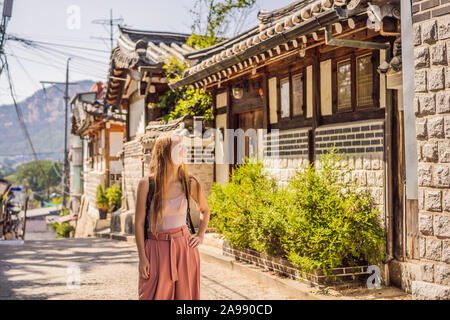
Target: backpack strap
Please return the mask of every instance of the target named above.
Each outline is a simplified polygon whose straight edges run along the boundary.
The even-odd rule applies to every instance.
[[[151,202],[153,198],[154,190],[154,182],[153,177],[149,177],[149,190],[147,195],[146,204],[146,217],[145,221],[144,238],[146,240],[148,239],[149,225],[150,225],[149,218],[149,213]]]
[[[186,182],[184,179],[184,185],[186,193],[187,205],[187,213],[186,222],[190,230],[191,234],[195,234],[195,229],[191,218],[190,211],[190,203],[189,190]]]

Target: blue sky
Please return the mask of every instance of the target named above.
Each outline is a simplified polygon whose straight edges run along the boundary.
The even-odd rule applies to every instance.
[[[122,17],[127,26],[149,30],[181,32],[189,33],[192,20],[189,10],[193,6],[194,0],[91,0],[15,0],[12,19],[8,25],[7,32],[18,37],[45,42],[58,43],[60,47],[33,49],[11,40],[7,42],[6,50],[16,92],[19,102],[41,88],[39,81],[45,80],[58,81],[64,81],[66,60],[68,54],[74,55],[71,71],[70,80],[75,81],[88,79],[105,81],[107,72],[110,48],[109,42],[91,38],[94,37],[109,37],[109,33],[104,26],[91,23],[96,19],[109,19],[109,12],[111,8],[115,18]],[[256,16],[259,9],[270,10],[281,7],[293,1],[291,0],[257,0],[257,6],[249,16],[241,31],[256,25]],[[0,104],[11,103],[5,72],[0,77]],[[74,6],[80,10],[80,28],[68,28],[67,22],[71,15],[67,11]],[[98,51],[89,51],[65,47],[65,45],[94,49]]]

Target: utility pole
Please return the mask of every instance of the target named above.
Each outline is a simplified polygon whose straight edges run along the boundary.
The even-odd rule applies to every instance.
[[[6,30],[8,22],[12,15],[13,0],[4,0],[2,17],[0,23],[0,56],[4,56],[4,46],[6,39]],[[0,76],[2,72],[4,65],[0,65]]]
[[[123,18],[118,18],[114,19],[113,16],[113,11],[114,10],[110,9],[110,18],[108,19],[101,19],[93,20],[92,23],[95,24],[99,24],[105,26],[109,26],[109,30],[110,36],[109,38],[101,37],[91,37],[92,39],[109,40],[110,40],[111,52],[114,48],[114,27],[119,25],[123,22]]]
[[[2,18],[0,26],[1,37],[0,40],[0,54],[4,54],[4,45],[6,38],[6,28],[10,18],[11,18],[12,14],[13,0],[5,0],[3,4],[3,9]]]
[[[75,85],[79,84],[75,82],[73,83],[69,83],[69,64],[71,59],[70,56],[67,60],[66,71],[66,82],[41,81],[42,84],[50,84],[54,85],[61,84],[65,84],[64,98],[65,102],[65,109],[64,132],[64,160],[63,164],[62,187],[62,207],[66,209],[66,197],[68,193],[68,188],[67,184],[68,178],[68,156],[67,139],[68,133],[67,135],[68,129],[68,106],[70,97],[69,94],[69,85]]]

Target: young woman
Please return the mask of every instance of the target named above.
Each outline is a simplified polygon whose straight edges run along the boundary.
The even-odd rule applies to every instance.
[[[139,283],[138,292],[140,300],[200,300],[200,265],[199,254],[197,246],[203,242],[204,235],[208,225],[210,213],[207,200],[197,179],[189,175],[186,165],[183,161],[185,153],[181,135],[166,134],[157,138],[153,151],[150,166],[150,175],[154,182],[154,193],[149,212],[146,212],[146,202],[149,189],[149,177],[145,177],[140,181],[137,189],[135,223],[135,234],[137,247],[139,255]],[[187,204],[185,185],[187,186],[189,195],[195,202],[201,214],[199,229],[196,235],[191,234],[186,224]],[[145,230],[145,223],[146,215],[149,215],[149,230]],[[148,232],[148,240],[144,236],[144,232]]]

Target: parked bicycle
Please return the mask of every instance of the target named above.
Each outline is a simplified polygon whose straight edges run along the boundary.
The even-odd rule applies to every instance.
[[[28,195],[25,195],[25,200],[21,204],[20,195],[23,191],[21,187],[13,187],[6,180],[1,180],[0,183],[1,206],[0,213],[0,237],[4,240],[23,239],[24,241],[26,228],[26,216],[28,205]]]

